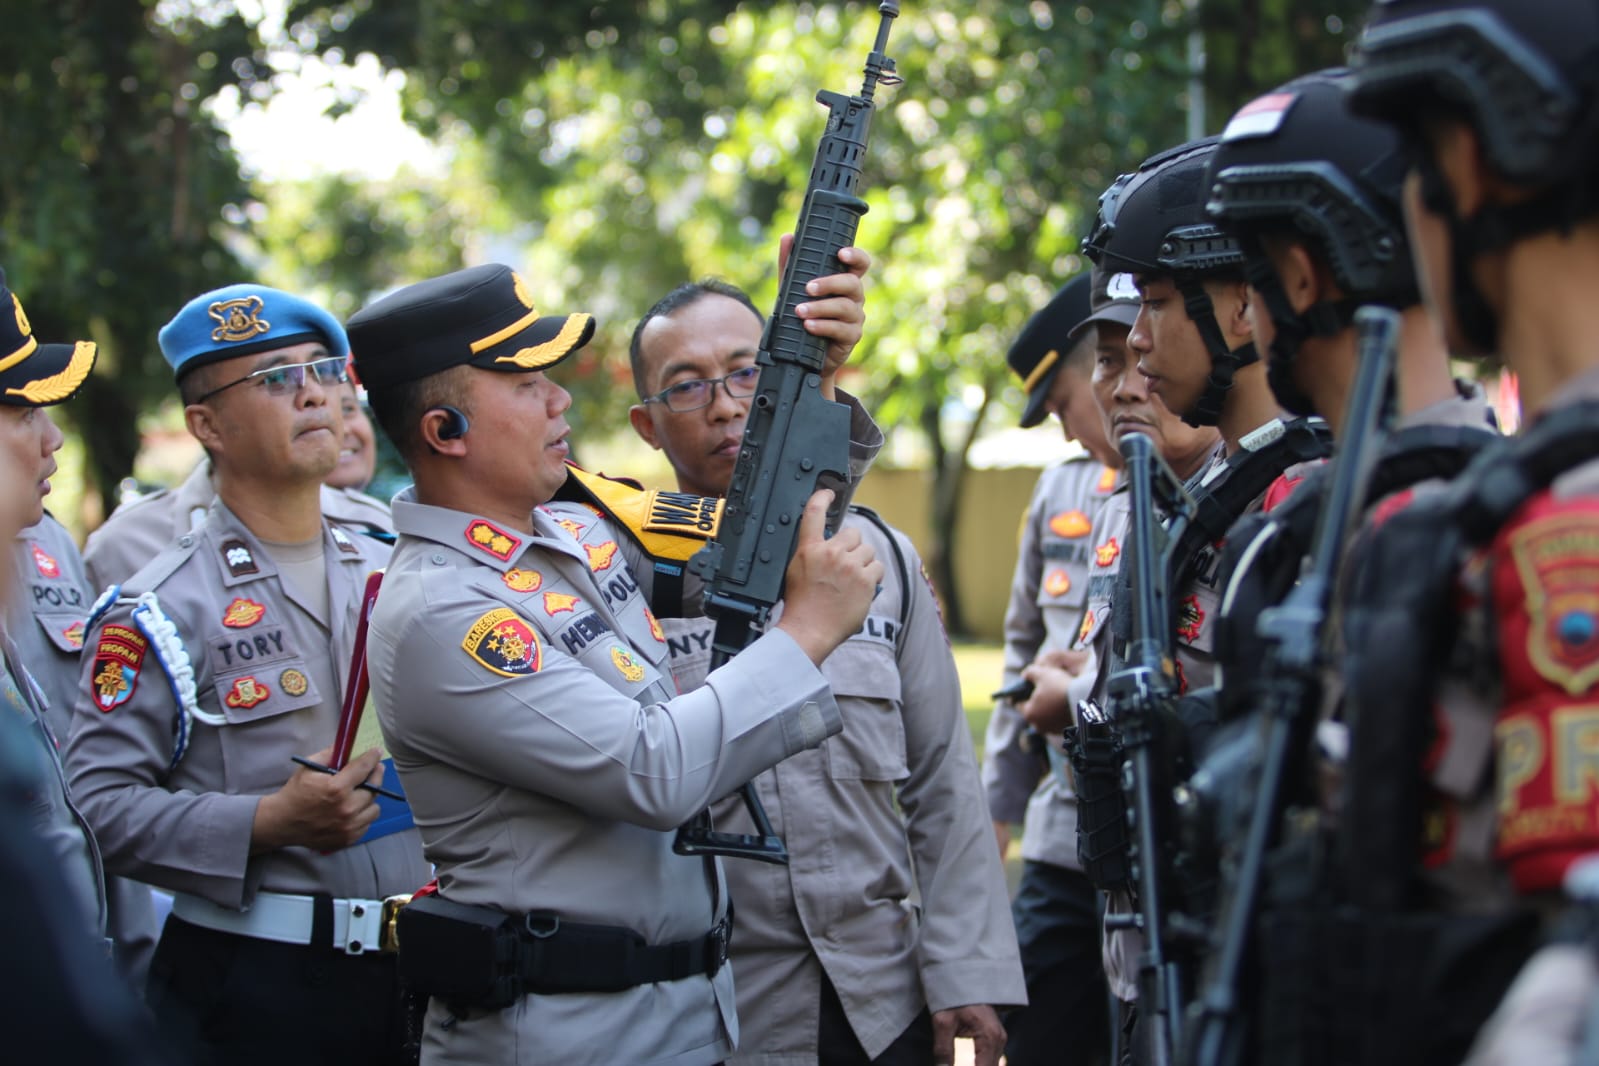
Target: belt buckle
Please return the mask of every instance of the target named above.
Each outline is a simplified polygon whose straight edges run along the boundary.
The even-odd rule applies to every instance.
[[[382,902],[379,941],[379,951],[386,953],[398,952],[399,943],[397,919],[399,913],[413,898],[412,894],[400,894],[386,897]]]

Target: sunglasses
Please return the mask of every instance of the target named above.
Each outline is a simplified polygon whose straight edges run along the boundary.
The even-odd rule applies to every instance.
[[[210,391],[197,399],[195,403],[202,403],[221,392],[240,384],[253,382],[264,387],[269,395],[276,396],[293,395],[303,388],[310,376],[321,385],[343,384],[349,380],[347,361],[341,357],[326,357],[308,362],[285,364],[259,369]]]

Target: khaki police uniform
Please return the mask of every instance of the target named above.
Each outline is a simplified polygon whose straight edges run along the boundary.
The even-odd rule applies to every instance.
[[[97,593],[112,583],[124,581],[182,535],[198,530],[216,496],[209,460],[202,460],[177,488],[158,490],[118,506],[102,525],[87,536],[83,556],[90,585]],[[392,523],[386,503],[352,489],[340,489],[324,485],[320,491],[323,516],[352,530],[392,533]]]
[[[554,502],[535,509],[531,537],[462,512],[417,504],[409,489],[393,505],[400,538],[375,610],[368,643],[374,702],[447,900],[518,915],[538,911],[565,921],[631,929],[653,946],[701,939],[726,916],[727,894],[718,861],[674,854],[673,828],[768,767],[837,733],[843,722],[823,677],[785,633],[768,632],[695,692],[677,696],[669,674],[667,638],[646,603],[649,577],[624,534],[583,504]],[[503,1010],[470,1009],[457,1016],[436,998],[429,1005],[423,1052],[424,1063],[713,1064],[731,1055],[738,1033],[731,970],[722,966],[715,974],[634,986],[623,991],[527,994]]]
[[[20,532],[14,542],[15,593],[7,607],[6,630],[45,699],[44,710],[51,731],[59,742],[68,735],[78,682],[87,616],[94,598],[78,550],[67,530],[47,512],[40,522]],[[119,961],[137,988],[142,988],[159,931],[148,886],[118,877],[106,878],[107,931],[114,942]]]
[[[737,982],[741,1034],[735,1062],[784,1066],[816,1065],[824,980],[830,982],[862,1050],[875,1059],[922,1013],[970,1004],[1021,1004],[1025,996],[1003,875],[979,796],[979,782],[954,666],[935,601],[908,538],[895,533],[896,548],[874,521],[853,512],[845,517],[885,563],[885,579],[862,628],[823,661],[821,669],[837,701],[845,728],[818,748],[797,754],[756,778],[757,793],[792,856],[787,866],[734,860],[725,869],[738,920],[731,948]],[[714,623],[707,618],[663,619],[673,678],[682,693],[701,688],[711,662]],[[718,829],[755,832],[738,796],[715,808]]]

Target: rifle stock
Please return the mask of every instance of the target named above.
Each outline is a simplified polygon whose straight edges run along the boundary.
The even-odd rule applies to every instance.
[[[848,482],[849,409],[822,396],[820,388],[828,341],[807,332],[795,309],[805,298],[809,281],[845,270],[836,253],[853,243],[858,223],[868,206],[858,193],[877,84],[897,84],[894,61],[884,54],[891,23],[899,14],[898,4],[887,0],[878,6],[881,19],[860,94],[853,96],[822,90],[816,99],[830,110],[827,125],[817,151],[775,311],[767,323],[755,362],[761,368],[716,539],[689,560],[689,568],[705,582],[705,611],[716,621],[711,669],[721,666],[757,637],[782,593],[784,575],[795,548],[803,507],[818,487],[833,488],[842,503]],[[706,811],[680,829],[673,847],[681,854],[720,854],[785,864],[788,852],[773,831],[751,784],[740,791],[757,831],[755,835],[714,832]]]

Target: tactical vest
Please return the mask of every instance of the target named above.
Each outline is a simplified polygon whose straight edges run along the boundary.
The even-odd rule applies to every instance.
[[[1425,760],[1434,740],[1434,709],[1438,680],[1458,665],[1451,661],[1460,630],[1457,608],[1460,568],[1472,553],[1489,545],[1515,512],[1562,473],[1599,456],[1599,403],[1584,403],[1547,415],[1521,438],[1503,440],[1484,449],[1448,487],[1395,513],[1351,555],[1343,621],[1345,698],[1350,747],[1339,827],[1318,876],[1277,865],[1257,940],[1273,979],[1264,983],[1259,1010],[1262,1061],[1304,1066],[1458,1063],[1538,941],[1539,924],[1535,914],[1518,906],[1470,913],[1423,909],[1421,873]]]

